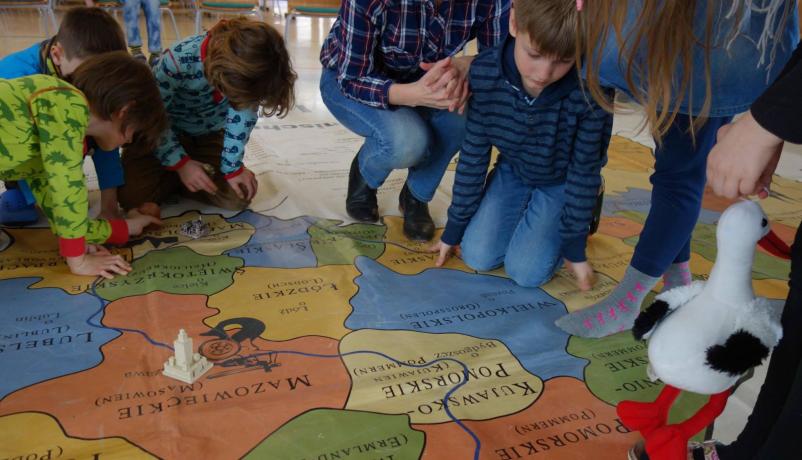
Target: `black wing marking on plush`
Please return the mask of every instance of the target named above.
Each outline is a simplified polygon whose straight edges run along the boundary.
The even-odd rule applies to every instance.
[[[751,368],[760,364],[769,354],[769,348],[760,341],[757,337],[743,329],[741,329],[728,337],[724,345],[715,345],[708,348],[706,352],[707,358],[707,364],[713,369],[728,374],[733,377],[741,375]]]
[[[642,340],[643,336],[645,335],[653,329],[657,323],[665,317],[669,311],[669,307],[668,303],[662,300],[657,300],[639,314],[639,315],[635,320],[632,330],[632,332],[636,340]]]

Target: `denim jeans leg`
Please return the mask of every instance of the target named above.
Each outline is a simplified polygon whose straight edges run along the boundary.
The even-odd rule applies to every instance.
[[[562,240],[559,229],[565,201],[565,186],[562,184],[553,186],[544,186],[536,188],[531,193],[527,207],[511,238],[504,262],[507,274],[519,285],[529,287],[539,287],[550,280],[560,265]]]
[[[479,271],[487,271],[497,268],[503,264],[509,243],[527,205],[532,189],[521,182],[510,166],[502,162],[495,169],[477,211],[471,219],[467,227],[461,243],[463,261],[470,267]]]
[[[123,9],[123,13],[127,40],[129,46],[141,46],[142,42],[139,29],[139,11],[141,7],[141,0],[124,0]]]
[[[432,139],[427,158],[422,162],[410,168],[407,181],[410,191],[417,199],[427,202],[431,200],[444,175],[448,165],[451,160],[461,147],[465,134],[466,116],[446,110],[424,109],[428,112],[428,120],[432,133]]]
[[[148,37],[148,49],[150,53],[157,53],[162,51],[162,46],[160,34],[161,32],[161,23],[160,0],[142,0],[142,6],[144,13],[146,22]]]
[[[323,69],[320,85],[321,95],[324,103],[335,118],[344,126],[358,135],[365,137],[365,142],[359,151],[359,161],[360,171],[370,187],[378,189],[393,169],[405,169],[415,165],[426,155],[431,136],[430,128],[424,119],[413,108],[403,107],[387,109],[372,107],[349,98],[342,93],[334,71]]]
[[[711,117],[695,134],[695,139],[688,132],[690,118],[680,114],[675,120],[655,152],[655,169],[650,179],[653,186],[651,194],[651,207],[632,258],[631,265],[639,271],[653,277],[660,277],[672,262],[690,260],[689,238],[699,217],[706,178],[706,162],[708,154],[715,143],[718,128],[730,121],[731,117]]]

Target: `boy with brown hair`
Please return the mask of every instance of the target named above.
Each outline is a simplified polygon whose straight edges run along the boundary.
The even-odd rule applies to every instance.
[[[72,79],[74,86],[53,76],[39,75],[0,81],[0,180],[26,180],[59,239],[60,251],[73,273],[111,278],[116,274],[127,274],[132,267],[122,258],[111,254],[96,243],[125,243],[131,235],[139,234],[148,224],[159,224],[158,219],[131,211],[128,219],[98,220],[88,218],[88,193],[83,172],[83,157],[87,153],[85,139],[90,135],[105,150],[115,149],[135,139],[145,145],[153,145],[168,123],[155,81],[147,65],[137,61],[125,52],[113,52],[90,57],[73,72]]]
[[[101,53],[126,50],[126,43],[122,29],[112,16],[102,9],[93,7],[75,7],[68,10],[64,15],[56,35],[28,48],[9,55],[0,60],[0,78],[8,79],[37,74],[53,75],[62,78],[68,77],[87,58]]]
[[[167,49],[154,71],[171,124],[155,151],[135,146],[126,150],[123,160],[127,184],[120,189],[120,201],[125,209],[135,208],[146,202],[161,202],[181,189],[192,197],[226,209],[241,210],[246,208],[258,190],[255,175],[242,164],[244,150],[257,119],[257,109],[263,116],[286,115],[294,100],[293,90],[296,77],[281,35],[270,25],[241,18],[221,21],[207,33],[188,38]]]
[[[50,75],[68,80],[75,69],[89,57],[103,53],[126,50],[125,39],[122,30],[113,17],[100,8],[76,7],[68,10],[64,15],[57,34],[51,38],[20,51],[9,55],[0,60],[0,78],[8,79],[38,74]],[[110,218],[119,216],[117,197],[117,187],[122,185],[123,175],[118,148],[111,151],[104,151],[92,144],[94,151],[93,159],[101,192],[101,217]],[[0,196],[0,223],[26,224],[38,220],[38,215],[32,202],[25,202],[23,191],[28,189],[27,184],[17,184],[12,182],[5,185],[10,190]]]
[[[510,18],[510,35],[504,43],[479,54],[472,64],[469,79],[473,95],[469,104],[466,135],[457,167],[447,224],[440,242],[431,249],[440,254],[436,265],[441,266],[456,245],[460,245],[464,262],[475,270],[486,271],[504,265],[508,275],[521,286],[536,287],[548,282],[564,260],[574,273],[582,290],[591,289],[594,272],[586,258],[586,243],[602,180],[600,172],[607,159],[606,153],[612,130],[612,116],[584,94],[575,65],[575,48],[577,15],[575,3],[562,0],[515,0]],[[487,173],[492,145],[500,150],[499,160],[488,178]]]

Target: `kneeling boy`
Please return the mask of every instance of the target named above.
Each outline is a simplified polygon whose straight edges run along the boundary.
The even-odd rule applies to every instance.
[[[574,4],[561,0],[516,0],[510,18],[510,37],[497,47],[483,52],[472,63],[469,79],[473,95],[469,104],[467,131],[458,163],[446,228],[439,243],[431,249],[440,253],[437,264],[441,266],[455,246],[460,244],[464,263],[477,270],[486,271],[504,265],[508,275],[518,284],[531,287],[540,286],[551,278],[564,259],[575,274],[581,289],[591,289],[594,271],[585,257],[586,243],[602,180],[601,174],[612,129],[612,117],[583,92],[574,61],[577,14]],[[492,145],[500,150],[499,160],[486,182],[486,175]]]

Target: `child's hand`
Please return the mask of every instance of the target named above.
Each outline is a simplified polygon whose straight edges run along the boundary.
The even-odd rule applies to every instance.
[[[239,198],[250,202],[257,192],[258,184],[257,180],[253,172],[246,168],[243,168],[243,171],[238,175],[227,180],[230,185],[237,194]]]
[[[93,253],[87,253],[83,255],[74,257],[66,257],[66,261],[72,273],[78,275],[97,276],[101,276],[107,279],[113,279],[115,275],[127,275],[131,270],[131,266],[120,255],[112,255],[104,248],[98,251],[96,245],[94,249],[90,246],[89,250]]]
[[[158,218],[153,216],[141,214],[137,209],[133,209],[128,212],[128,216],[125,220],[128,227],[129,235],[133,236],[141,234],[143,232],[144,228],[152,224],[158,226],[162,225],[162,221]]]
[[[436,266],[439,267],[443,266],[447,260],[451,257],[454,252],[459,253],[459,245],[453,246],[449,245],[445,243],[441,240],[429,248],[429,251],[433,253],[440,253],[436,261]]]
[[[205,191],[211,194],[215,194],[217,191],[217,187],[209,176],[205,171],[202,164],[200,162],[190,159],[177,171],[184,186],[191,192]]]
[[[587,291],[591,289],[595,283],[595,273],[589,262],[571,262],[567,260],[565,262],[567,268],[572,271],[577,281],[578,287],[583,291]]]

